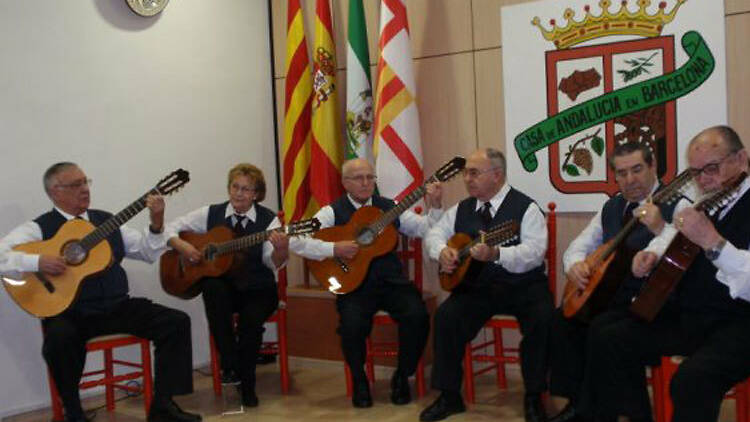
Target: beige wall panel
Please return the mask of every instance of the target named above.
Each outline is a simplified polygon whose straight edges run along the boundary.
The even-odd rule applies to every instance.
[[[750,37],[750,13],[728,16],[726,20],[728,98],[729,123],[737,130],[745,145],[750,147],[750,98],[750,54],[748,54],[748,41]]]
[[[497,47],[501,46],[501,20],[500,11],[503,6],[527,2],[528,0],[471,0],[473,19],[474,43],[474,49],[483,49]]]
[[[412,45],[412,51],[413,57],[423,57],[472,50],[472,27],[471,4],[468,0],[407,0],[407,7]]]
[[[475,52],[477,103],[477,123],[478,145],[482,147],[492,147],[505,151],[505,145],[504,137],[505,131],[505,118],[502,76],[502,48]]]
[[[415,60],[415,72],[420,120],[424,170],[427,172],[435,171],[443,162],[456,155],[465,155],[476,148],[475,107],[472,53],[459,54]],[[460,179],[447,183],[444,192],[444,205],[451,205],[466,195]]]
[[[726,15],[746,12],[750,12],[750,0],[725,0],[725,11]]]

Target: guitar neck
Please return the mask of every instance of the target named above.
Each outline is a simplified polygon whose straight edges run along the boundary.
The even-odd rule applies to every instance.
[[[248,235],[216,245],[216,251],[215,255],[224,255],[238,252],[262,243],[267,240],[272,232],[279,229],[273,229]]]
[[[392,223],[406,210],[416,203],[419,199],[423,197],[425,193],[427,184],[436,181],[434,174],[430,179],[411,192],[401,201],[391,209],[387,211],[370,226],[375,233],[379,233],[386,227]]]
[[[458,251],[459,259],[460,261],[470,254],[470,249],[477,244],[482,243],[492,247],[507,241],[511,237],[507,227],[502,227],[485,233],[483,237],[480,235]]]
[[[146,199],[148,195],[159,193],[157,189],[152,189],[115,215],[111,217],[93,231],[80,240],[80,244],[84,249],[88,251],[104,240],[117,230],[124,224],[131,219],[146,207]]]

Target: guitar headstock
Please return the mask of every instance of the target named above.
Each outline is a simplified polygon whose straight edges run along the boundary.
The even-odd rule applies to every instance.
[[[439,169],[434,173],[433,178],[434,178],[441,182],[445,182],[455,176],[464,169],[466,163],[466,159],[462,157],[457,156],[452,159],[446,163]]]
[[[312,218],[289,223],[285,228],[286,234],[290,236],[310,234],[317,232],[320,229],[321,225],[320,221],[316,218]]]
[[[694,179],[689,169],[686,169],[677,176],[667,185],[662,189],[655,193],[652,199],[654,203],[663,204],[668,204],[674,202],[682,196],[683,192],[682,190]]]
[[[723,183],[722,188],[715,192],[709,194],[709,196],[701,200],[698,205],[695,206],[696,209],[706,212],[708,215],[712,215],[737,197],[741,185],[747,177],[747,172],[742,172],[733,178]]]
[[[174,171],[159,181],[153,189],[162,195],[168,195],[178,190],[190,181],[189,172],[181,168]]]

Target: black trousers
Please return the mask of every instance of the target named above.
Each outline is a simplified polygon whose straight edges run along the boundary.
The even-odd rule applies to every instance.
[[[255,377],[256,361],[264,330],[263,326],[265,322],[277,308],[279,303],[277,288],[275,284],[260,289],[238,290],[230,280],[219,278],[204,278],[202,282],[202,294],[210,331],[213,336],[221,358],[221,365],[223,370],[235,370],[239,374],[243,387],[247,389],[255,389]],[[239,315],[236,335],[233,326],[233,315],[236,311]]]
[[[526,393],[540,393],[546,390],[546,381],[548,365],[548,347],[549,333],[554,309],[551,295],[545,282],[541,281],[515,285],[502,282],[481,286],[459,286],[438,309],[435,316],[434,345],[434,359],[431,385],[436,389],[458,393],[461,389],[462,367],[465,345],[475,337],[488,319],[497,314],[510,314],[518,319],[522,336],[520,347],[521,367]]]
[[[366,354],[366,337],[371,333],[374,314],[381,309],[386,311],[398,324],[399,349],[398,354],[398,371],[409,376],[415,372],[417,364],[424,350],[429,332],[429,316],[421,294],[413,284],[397,284],[367,280],[360,288],[348,294],[337,297],[336,304],[340,319],[337,331],[341,338],[342,350],[355,382],[365,382],[364,366]]]
[[[601,350],[591,361],[593,388],[599,395],[593,406],[595,415],[610,419],[617,415],[626,415],[632,420],[651,420],[651,412],[645,378],[645,366],[658,361],[660,356],[687,355],[669,385],[675,410],[672,422],[703,422],[716,421],[724,394],[736,384],[750,376],[750,327],[747,317],[732,317],[666,309],[651,323],[645,323],[630,315],[622,315],[600,329],[590,331],[593,343]]]
[[[42,353],[49,367],[63,403],[67,419],[74,419],[83,416],[78,387],[85,364],[86,354],[85,343],[93,337],[117,333],[126,333],[151,340],[155,346],[154,358],[155,371],[154,392],[156,400],[169,398],[173,395],[187,394],[193,392],[190,319],[184,312],[168,308],[144,298],[128,298],[115,305],[111,311],[105,313],[85,314],[75,311],[68,311],[58,316],[45,319],[42,323],[45,331]]]

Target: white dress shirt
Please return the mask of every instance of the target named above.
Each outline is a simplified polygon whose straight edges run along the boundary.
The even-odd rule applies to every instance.
[[[17,227],[0,240],[0,275],[12,278],[20,278],[22,272],[37,272],[39,268],[39,255],[13,251],[14,246],[30,242],[42,240],[43,234],[40,226],[35,221],[28,221]],[[153,234],[147,227],[139,231],[122,224],[120,231],[124,244],[126,257],[151,263],[158,259],[166,248],[166,238],[163,234]],[[77,216],[71,215],[56,207],[54,208],[69,221]],[[87,211],[79,216],[88,221],[89,217]]]
[[[180,232],[185,231],[189,231],[202,234],[207,232],[209,206],[204,206],[195,210],[168,223],[164,231],[167,239],[178,237]],[[257,211],[254,203],[246,213],[242,214],[236,212],[231,203],[227,203],[225,218],[231,217],[232,225],[236,225],[236,219],[235,215],[242,215],[246,217],[243,221],[243,227],[246,227],[249,221],[255,221],[257,217]],[[275,272],[277,269],[272,260],[273,246],[270,241],[264,241],[262,249],[262,258],[263,264]],[[265,230],[269,230],[277,228],[281,226],[279,219],[275,217]]]
[[[536,204],[532,203],[525,212],[520,223],[520,229],[521,237],[518,245],[499,248],[499,258],[494,262],[512,273],[524,273],[543,264],[547,247],[547,228],[545,218],[542,212]],[[455,225],[458,203],[444,213],[443,217],[430,230],[425,239],[429,256],[434,260],[438,260],[441,252],[446,246],[447,242],[455,232]],[[497,194],[490,199],[490,211],[493,218],[510,190],[509,184],[504,184]],[[483,202],[477,200],[477,211],[483,206]]]
[[[727,241],[718,258],[712,262],[718,269],[716,276],[717,280],[729,287],[729,293],[732,298],[740,298],[750,302],[750,257],[749,244],[743,245],[734,245]],[[656,253],[660,258],[678,231],[673,225],[666,225],[663,231],[650,242],[646,250]],[[741,185],[739,193],[720,213],[719,219],[723,219],[740,198],[747,194],[750,187],[750,179],[745,179]]]
[[[404,234],[410,237],[423,237],[430,227],[433,224],[440,218],[443,212],[441,209],[430,209],[425,217],[408,210],[404,211],[399,217],[399,231]],[[309,237],[303,238],[294,238],[290,240],[290,250],[296,254],[306,258],[320,261],[334,256],[334,242],[327,242]],[[321,222],[321,228],[326,228],[335,226],[335,216],[333,208],[329,205],[323,207],[313,216]],[[371,197],[365,204],[360,204],[347,194],[347,198],[356,210],[363,206],[372,206],[372,201]]]

